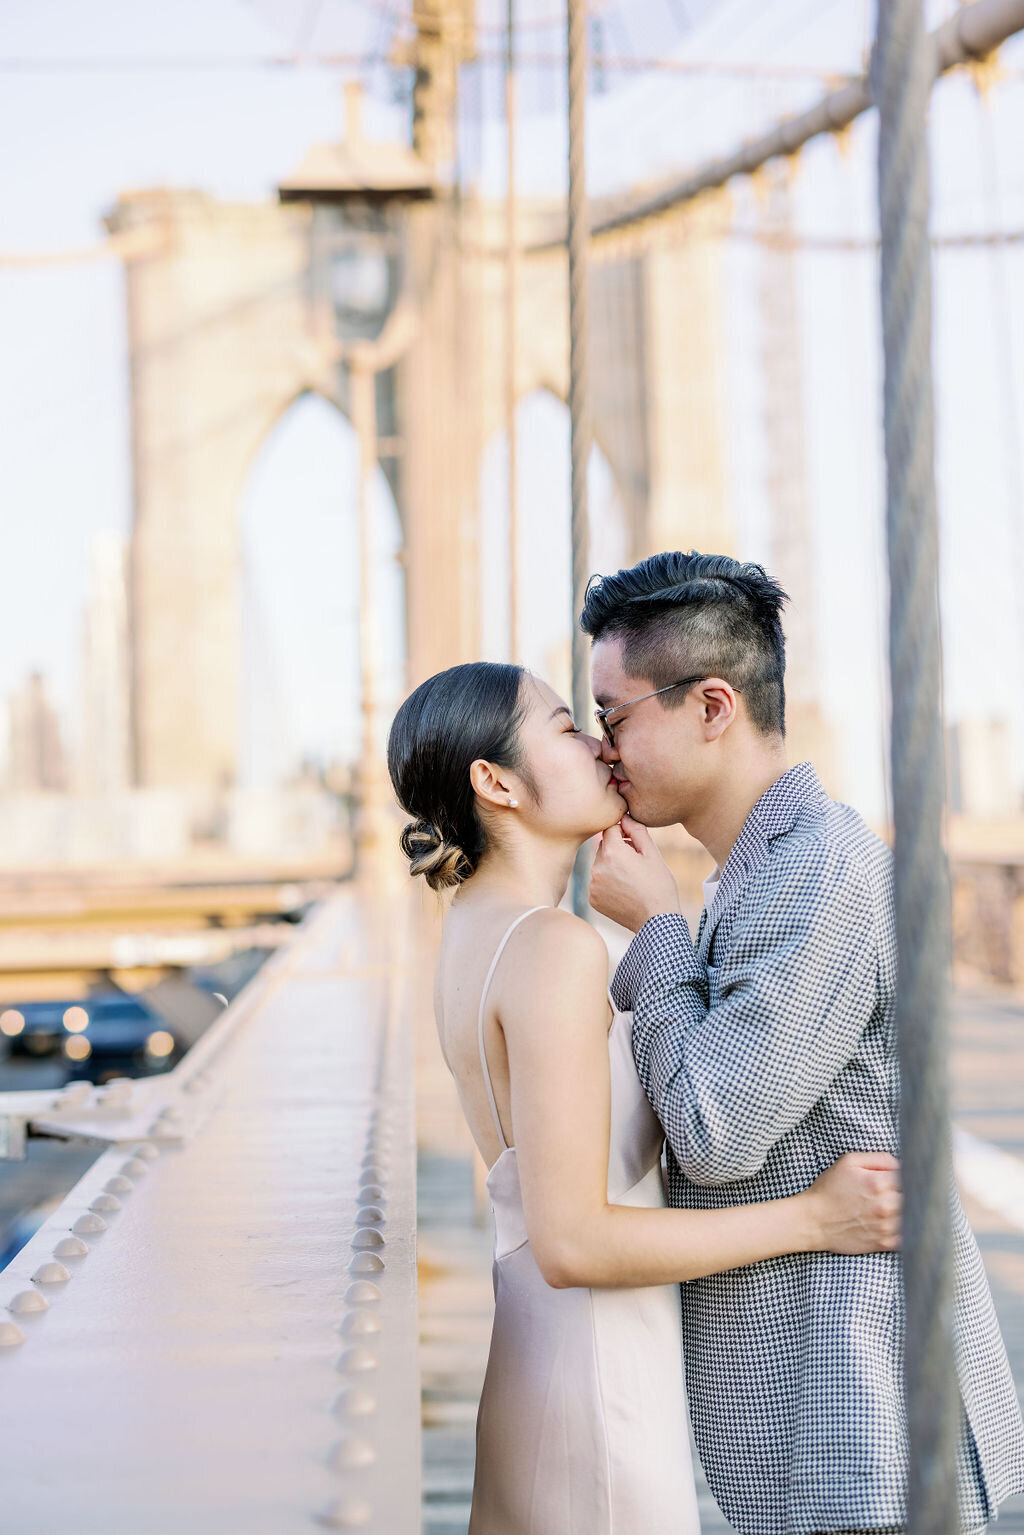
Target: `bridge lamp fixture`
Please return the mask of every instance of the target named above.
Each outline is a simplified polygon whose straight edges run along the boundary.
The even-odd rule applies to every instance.
[[[24,1015],[16,1009],[8,1009],[0,1013],[0,1031],[5,1036],[11,1038],[16,1037],[23,1032],[25,1025]]]
[[[397,211],[408,203],[433,198],[436,187],[429,167],[408,145],[370,140],[363,134],[361,86],[352,80],[345,85],[345,136],[341,142],[313,145],[296,171],[277,187],[280,201],[303,203],[311,208],[312,279],[319,291],[314,296],[330,305],[337,334],[343,340],[373,340],[380,332],[396,300],[400,283],[401,229]]]
[[[76,1005],[67,1009],[63,1015],[63,1023],[66,1030],[73,1034],[80,1034],[87,1028],[89,1021],[89,1015],[83,1007]]]
[[[173,1052],[175,1044],[174,1037],[168,1030],[156,1030],[147,1037],[145,1049],[148,1055],[158,1059],[167,1057]]]
[[[78,1062],[87,1060],[93,1051],[90,1041],[81,1034],[73,1034],[64,1041],[64,1053],[70,1060]]]

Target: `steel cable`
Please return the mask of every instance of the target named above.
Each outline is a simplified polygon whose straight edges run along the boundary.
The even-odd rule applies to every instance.
[[[947,989],[950,891],[942,835],[944,756],[941,720],[937,520],[934,469],[927,110],[936,68],[933,42],[926,37],[921,0],[880,0],[872,81],[879,110],[879,199],[881,234],[881,297],[885,368],[884,405],[890,598],[890,651],[896,932],[899,958],[897,1002],[901,1083],[900,1135],[904,1188],[903,1272],[907,1314],[904,1374],[910,1443],[907,1529],[911,1535],[952,1535],[958,1528],[955,1465],[959,1410],[952,1355],[951,1169],[947,1061]]]
[[[573,714],[578,728],[585,728],[590,712],[589,660],[587,641],[578,621],[583,606],[589,573],[589,524],[587,475],[592,434],[588,365],[589,287],[589,229],[585,170],[586,0],[567,0],[569,172],[568,193],[568,235],[571,461],[572,621],[571,656]],[[581,851],[573,878],[573,909],[582,916],[587,910],[588,871],[586,855]]]

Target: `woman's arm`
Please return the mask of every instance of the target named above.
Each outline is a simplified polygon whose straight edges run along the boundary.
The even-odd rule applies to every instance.
[[[817,1250],[863,1253],[894,1248],[898,1243],[899,1200],[894,1160],[884,1155],[844,1157],[807,1191],[788,1199],[711,1211],[641,1209],[607,1203],[610,1103],[606,949],[595,930],[567,913],[555,910],[535,916],[521,931],[516,963],[497,999],[509,1060],[512,1119],[528,1234],[536,1261],[549,1285],[608,1287],[655,1285],[695,1278],[788,1253]]]

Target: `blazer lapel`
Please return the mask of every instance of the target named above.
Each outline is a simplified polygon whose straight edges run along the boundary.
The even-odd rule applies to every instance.
[[[723,917],[735,903],[751,877],[767,858],[771,841],[791,830],[803,805],[814,799],[827,800],[811,763],[804,762],[790,769],[771,785],[753,807],[727,859],[712,908],[698,928],[697,953],[701,964],[707,965],[713,936]]]
[[[704,919],[698,931],[698,958],[702,964],[707,965],[713,936],[723,917],[738,898],[749,878],[767,856],[768,842],[755,818],[750,815],[726,862],[711,910]]]

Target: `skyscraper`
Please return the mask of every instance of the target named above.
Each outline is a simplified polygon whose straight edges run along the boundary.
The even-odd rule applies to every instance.
[[[41,673],[32,672],[21,687],[9,696],[9,747],[8,788],[15,793],[46,791],[62,792],[67,790],[67,766],[58,715],[48,696],[45,681]]]
[[[103,532],[92,540],[84,611],[79,689],[79,721],[75,787],[81,795],[108,796],[129,788],[131,781],[131,759],[129,701],[129,649],[127,603],[127,554],[125,540],[114,532]]]

